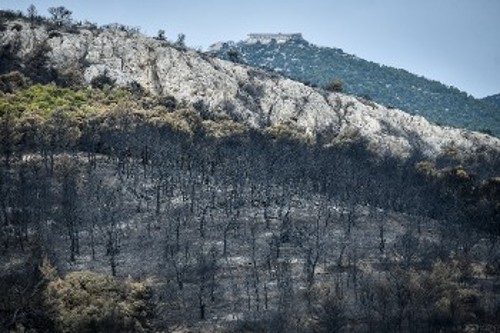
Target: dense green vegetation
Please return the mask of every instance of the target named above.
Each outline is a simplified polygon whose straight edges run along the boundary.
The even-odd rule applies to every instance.
[[[496,94],[484,98],[481,100],[492,105],[498,108],[500,108],[500,94]]]
[[[385,105],[401,109],[412,114],[419,114],[438,124],[489,132],[500,136],[500,108],[496,105],[492,105],[476,99],[457,89],[429,79],[412,74],[402,69],[397,69],[361,59],[355,56],[344,53],[341,49],[320,47],[310,44],[304,40],[292,40],[285,43],[249,44],[242,42],[234,44],[225,44],[220,50],[213,52],[216,56],[234,61],[236,60],[251,65],[271,69],[291,78],[313,85],[324,87],[328,87],[333,80],[339,80],[343,82],[343,92],[364,97]]]
[[[148,325],[147,321],[150,311],[148,303],[151,296],[149,287],[143,283],[130,281],[120,281],[111,276],[87,271],[81,271],[71,272],[62,279],[58,277],[55,271],[48,262],[44,262],[40,268],[46,285],[43,293],[44,303],[54,322],[55,330],[62,332],[129,332],[146,331]]]

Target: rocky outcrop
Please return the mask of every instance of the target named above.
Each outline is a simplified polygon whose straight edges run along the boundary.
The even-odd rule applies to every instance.
[[[351,96],[312,88],[301,83],[264,71],[210,57],[191,50],[184,50],[173,46],[164,41],[149,38],[139,33],[118,29],[80,29],[76,32],[48,31],[42,26],[34,28],[21,21],[8,22],[6,30],[0,33],[0,46],[17,43],[16,52],[19,57],[25,56],[45,42],[49,46],[48,63],[56,69],[77,68],[87,82],[104,73],[115,80],[117,85],[126,86],[136,82],[152,94],[175,96],[178,101],[219,114],[226,114],[253,127],[264,127],[284,124],[312,136],[318,133],[327,133],[331,144],[347,140],[362,138],[368,141],[370,148],[377,152],[408,156],[413,149],[420,149],[427,157],[436,156],[445,149],[453,148],[459,153],[468,154],[485,147],[498,153],[500,149],[500,140],[484,134],[464,130],[435,126],[421,117],[411,115]],[[21,25],[21,29],[12,29],[14,24]]]

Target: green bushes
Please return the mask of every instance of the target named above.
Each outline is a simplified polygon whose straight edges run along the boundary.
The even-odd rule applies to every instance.
[[[0,49],[0,72],[1,74],[19,70],[21,70],[21,62],[17,54],[19,50],[20,46],[20,41],[12,41],[3,45]],[[0,33],[2,30],[2,25],[0,21]]]
[[[343,92],[343,82],[339,80],[333,80],[326,86],[326,90],[334,92]]]
[[[294,124],[290,122],[284,122],[286,123],[275,124],[270,126],[265,129],[265,133],[275,140],[287,140],[301,142],[312,143],[311,138]]]
[[[247,95],[257,100],[264,96],[264,88],[262,85],[252,82],[246,82],[242,81],[238,83],[239,89]]]
[[[55,323],[58,332],[144,332],[148,330],[147,320],[150,312],[149,303],[151,296],[151,289],[145,283],[128,281],[120,281],[110,276],[87,271],[73,272],[61,279],[56,276],[53,270],[44,265],[43,271],[48,283],[44,293],[45,303]]]
[[[14,71],[3,75],[0,75],[0,91],[12,93],[14,91],[21,88],[25,88],[27,85],[27,79],[18,71]]]
[[[160,104],[164,106],[169,110],[173,110],[177,108],[178,103],[175,97],[171,95],[169,95],[167,96],[161,97],[159,103]]]
[[[38,85],[33,86],[28,89],[20,91],[14,95],[4,96],[0,96],[0,105],[10,106],[10,109],[15,109],[21,112],[34,112],[45,117],[49,115],[56,109],[73,110],[78,110],[88,103],[89,97],[86,91],[76,91],[66,88],[60,88],[54,85]]]
[[[49,39],[56,38],[61,38],[62,36],[62,35],[59,31],[53,30],[49,32],[48,37]]]
[[[115,84],[115,80],[109,77],[107,72],[104,73],[99,75],[93,78],[90,83],[93,88],[102,89],[107,88],[105,87],[113,88]]]
[[[244,135],[247,131],[247,128],[244,124],[228,119],[230,117],[221,117],[215,120],[204,120],[202,123],[205,133],[211,137],[217,138],[221,138]]]
[[[30,53],[26,55],[23,61],[25,65],[23,71],[24,74],[37,83],[49,83],[55,81],[57,78],[57,71],[49,65],[49,60],[48,53],[52,50],[50,46],[46,41],[38,42],[33,48]]]
[[[53,84],[41,85],[43,84],[36,84],[27,89],[19,89],[8,94],[0,94],[0,115],[10,110],[17,110],[17,116],[27,113],[34,113],[46,118],[56,110],[64,110],[80,116],[88,116],[94,114],[93,110],[106,109],[108,105],[113,105],[120,101],[130,101],[132,98],[132,93],[124,89],[113,89],[104,91],[93,89],[82,89],[76,90],[68,88],[63,88]],[[6,84],[15,85],[24,85],[22,76],[12,73],[5,76],[0,76],[0,86],[5,80]]]

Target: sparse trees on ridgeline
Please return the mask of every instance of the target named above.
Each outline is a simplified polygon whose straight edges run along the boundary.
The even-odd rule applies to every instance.
[[[159,30],[158,31],[156,39],[161,40],[166,40],[165,34],[165,30],[161,29]]]
[[[184,49],[186,48],[185,39],[185,34],[181,33],[179,33],[177,39],[175,43],[176,46],[182,49]]]
[[[72,20],[71,15],[72,15],[72,11],[71,11],[66,8],[62,6],[57,6],[59,7],[49,7],[47,11],[51,14],[54,24],[59,27],[69,24]]]

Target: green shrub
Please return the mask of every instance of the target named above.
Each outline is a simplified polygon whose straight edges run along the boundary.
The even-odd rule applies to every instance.
[[[29,54],[26,55],[24,59],[24,65],[23,73],[36,83],[48,83],[53,82],[57,78],[55,69],[50,66],[49,56],[48,55],[52,50],[51,46],[45,41],[36,43],[35,45]]]
[[[332,80],[326,87],[326,88],[328,91],[337,92],[343,92],[343,82],[339,80]]]
[[[18,32],[22,31],[23,27],[22,25],[18,24],[14,24],[14,25],[11,29],[12,31],[16,31]]]
[[[128,281],[124,282],[110,276],[87,271],[71,272],[63,279],[55,277],[55,273],[45,274],[49,281],[45,291],[45,302],[51,313],[59,332],[145,332],[148,327],[147,322],[149,310],[149,300],[151,296],[151,289],[144,283]]]
[[[104,72],[104,73],[97,76],[92,79],[90,83],[93,88],[102,89],[103,89],[107,87],[113,88],[115,84],[115,80],[109,77],[107,72]]]
[[[20,70],[22,66],[21,65],[22,61],[18,55],[21,45],[20,41],[12,41],[4,44],[0,49],[0,73],[7,73],[13,71]],[[1,22],[0,24],[0,33],[1,31]]]
[[[201,128],[202,124],[202,119],[199,114],[195,111],[190,109],[181,109],[174,112],[164,114],[159,117],[153,117],[148,120],[149,124],[154,126],[165,127],[175,132],[180,133],[186,134],[191,137]]]
[[[212,137],[217,138],[222,138],[242,135],[246,133],[247,129],[245,125],[241,123],[233,121],[224,117],[222,117],[216,120],[204,120],[202,123],[205,133]]]
[[[301,130],[294,124],[290,122],[286,122],[284,123],[274,124],[270,126],[265,129],[265,133],[275,140],[289,140],[302,142],[311,143],[312,138],[305,133]]]
[[[0,91],[12,93],[13,91],[21,88],[25,88],[27,85],[27,79],[18,71],[14,71],[7,74],[1,75],[0,76]]]
[[[84,82],[83,74],[77,68],[73,67],[66,67],[68,68],[61,69],[56,71],[56,78],[55,82],[58,86],[70,88],[75,89],[82,86]]]
[[[58,38],[62,37],[62,35],[59,31],[55,30],[53,30],[49,32],[48,37],[50,39],[54,38]]]
[[[262,85],[252,82],[245,82],[241,81],[238,85],[241,91],[242,91],[248,95],[256,99],[263,97],[264,93],[264,88]]]
[[[174,96],[170,95],[159,98],[161,99],[160,100],[160,104],[164,106],[169,110],[174,110],[176,109],[178,104],[176,99]]]
[[[240,61],[240,55],[238,51],[234,49],[230,49],[232,50],[227,51],[227,55],[230,61],[237,63],[241,62]]]

